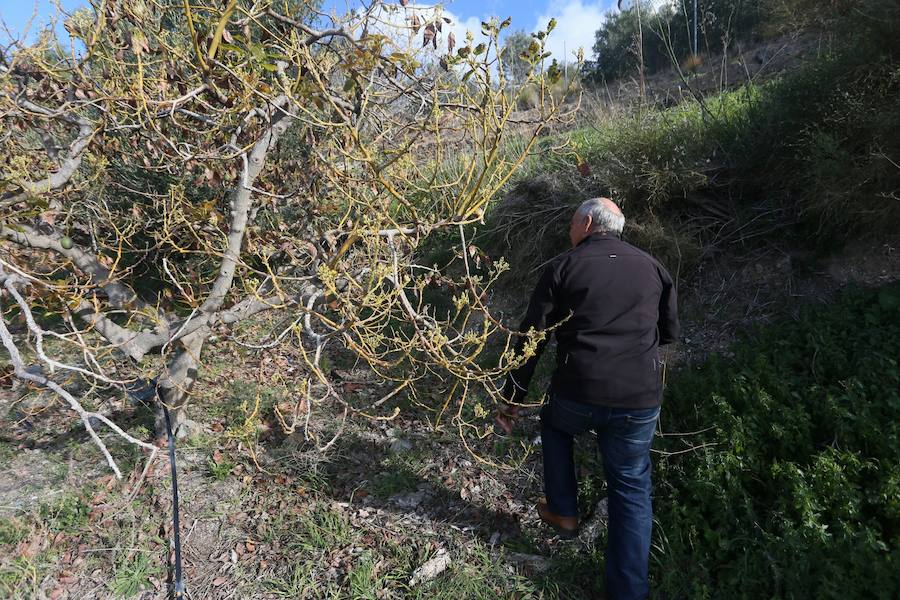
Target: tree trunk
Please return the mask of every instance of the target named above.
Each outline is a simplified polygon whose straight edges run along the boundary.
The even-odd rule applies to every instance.
[[[205,326],[197,331],[187,336],[181,340],[182,348],[168,364],[164,376],[159,382],[159,388],[162,401],[169,409],[173,434],[179,424],[184,421],[187,403],[193,386],[197,379],[200,356],[208,331]],[[155,430],[157,439],[166,439],[167,434],[165,417],[162,405],[157,404],[155,416]]]

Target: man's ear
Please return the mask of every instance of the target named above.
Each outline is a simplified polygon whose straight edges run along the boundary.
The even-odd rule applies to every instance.
[[[585,216],[584,224],[585,230],[586,231],[590,231],[592,226],[592,216],[589,214]]]

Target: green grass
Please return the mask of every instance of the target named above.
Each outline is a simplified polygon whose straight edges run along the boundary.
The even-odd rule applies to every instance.
[[[494,256],[506,256],[512,268],[501,280],[512,287],[527,285],[537,277],[536,268],[567,247],[567,223],[575,207],[587,197],[609,195],[621,205],[627,217],[625,238],[657,256],[671,271],[688,270],[700,260],[701,249],[710,243],[736,239],[790,239],[817,249],[830,248],[863,232],[890,234],[900,228],[900,135],[900,71],[897,59],[887,52],[853,47],[809,61],[801,68],[761,85],[752,84],[699,101],[689,100],[669,109],[650,108],[597,116],[589,125],[568,133],[571,142],[566,151],[541,155],[534,166],[519,173],[507,191],[492,203],[476,240]],[[582,160],[590,167],[590,177],[583,177],[576,166]]]
[[[725,92],[701,102],[689,101],[669,109],[640,111],[608,118],[572,134],[575,151],[589,163],[601,192],[604,188],[622,203],[627,215],[643,215],[660,211],[691,210],[696,201],[736,216],[736,227],[759,215],[760,210],[787,210],[779,218],[796,220],[802,229],[828,240],[843,239],[862,230],[895,231],[900,218],[895,194],[900,190],[900,169],[887,158],[897,156],[900,146],[895,133],[900,125],[900,78],[895,60],[882,52],[864,52],[855,47],[824,56],[761,86],[750,84],[738,90]]]
[[[406,466],[396,461],[391,461],[388,466],[393,470],[379,472],[371,482],[370,491],[380,498],[386,499],[397,494],[409,493],[415,491],[419,483],[421,483],[421,478]]]
[[[507,569],[506,563],[493,557],[486,546],[473,541],[466,549],[465,554],[453,556],[453,561],[446,571],[434,579],[408,591],[406,597],[418,600],[441,600],[501,598],[551,598],[560,596],[546,595],[531,581],[525,577]]]
[[[365,553],[356,560],[347,576],[347,585],[351,598],[363,600],[376,600],[382,597],[383,591],[396,586],[403,579],[402,574],[396,569],[390,569],[381,565],[381,561],[376,561],[370,553]]]
[[[754,331],[734,347],[734,358],[716,357],[677,376],[668,390],[664,410],[667,432],[707,431],[690,436],[663,438],[657,449],[682,453],[656,462],[657,529],[652,567],[658,588],[671,597],[688,598],[893,598],[900,587],[900,462],[900,370],[897,350],[900,346],[900,283],[877,290],[853,290],[832,304],[805,307],[792,318]]]
[[[132,557],[124,557],[116,563],[111,579],[108,583],[111,592],[118,598],[130,598],[135,596],[140,592],[149,588],[149,579],[160,576],[160,566],[156,557],[145,552],[136,552]]]
[[[301,516],[296,523],[295,528],[288,543],[293,547],[306,552],[323,551],[350,544],[354,538],[354,533],[346,517],[342,514],[324,507],[319,507]]]
[[[28,528],[16,518],[0,517],[0,546],[7,545],[11,546],[17,544],[28,536]]]
[[[284,520],[274,526],[272,532],[280,541],[285,553],[292,558],[289,562],[292,566],[277,576],[269,577],[265,583],[267,589],[280,596],[295,598],[347,598],[374,599],[398,577],[384,565],[384,557],[379,556],[377,561],[371,552],[377,549],[370,546],[366,553],[354,557],[347,572],[340,583],[322,575],[322,561],[336,552],[345,552],[352,546],[367,546],[359,540],[361,532],[351,526],[346,516],[324,506],[318,506],[296,518]]]
[[[39,564],[35,558],[16,557],[8,561],[0,561],[0,597],[13,599],[22,598],[36,598],[42,573]]]
[[[5,462],[12,460],[16,453],[15,448],[11,444],[1,441],[0,442],[0,461]]]
[[[227,457],[221,457],[218,462],[211,456],[207,458],[207,472],[214,480],[221,481],[226,480],[236,465],[236,463]]]
[[[316,565],[312,562],[297,561],[285,573],[270,577],[263,582],[267,590],[281,597],[294,599],[319,598],[335,598],[339,592],[338,587],[334,584],[317,581]],[[313,589],[318,596],[313,596]]]

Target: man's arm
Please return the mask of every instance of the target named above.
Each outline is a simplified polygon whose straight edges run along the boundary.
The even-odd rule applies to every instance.
[[[519,331],[524,333],[532,329],[539,331],[551,327],[558,321],[557,300],[559,282],[558,277],[558,262],[554,261],[545,269],[532,294],[528,309],[524,318],[519,327]],[[537,345],[534,354],[522,366],[509,373],[503,391],[503,395],[511,404],[520,403],[526,394],[530,382],[540,357],[548,341],[547,337]],[[528,338],[522,337],[518,341],[515,348],[516,354],[521,354]]]
[[[659,343],[662,345],[669,344],[677,341],[680,334],[680,325],[677,312],[677,293],[672,279],[668,272],[661,266],[659,266],[659,271],[663,286],[659,308],[658,328],[660,339]]]

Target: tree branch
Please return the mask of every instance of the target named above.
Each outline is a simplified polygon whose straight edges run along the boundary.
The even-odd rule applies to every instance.
[[[227,247],[211,292],[201,307],[202,312],[209,314],[219,310],[223,303],[228,292],[231,288],[252,206],[252,185],[264,166],[267,154],[291,123],[292,117],[278,106],[276,100],[276,105],[272,107],[276,112],[267,130],[254,144],[250,151],[242,156],[244,162],[240,183],[233,191],[230,199],[231,217],[231,224],[227,239]],[[281,103],[287,102],[285,98],[280,98]]]
[[[91,419],[95,419],[103,423],[128,442],[152,451],[151,461],[155,456],[157,448],[151,444],[138,440],[126,432],[102,414],[85,410],[75,397],[61,386],[44,375],[30,372],[26,368],[4,319],[0,319],[0,338],[10,356],[16,378],[48,388],[64,399],[72,410],[78,414],[86,430],[103,455],[118,479],[122,479],[122,474],[108,449],[91,424]],[[8,275],[0,268],[0,279],[6,288],[15,298],[20,308],[26,316],[29,329],[40,339],[43,333],[37,326],[27,304],[14,287],[16,283],[27,281],[16,275]],[[40,355],[43,360],[48,360],[41,350]],[[50,361],[51,367],[60,363]],[[83,373],[84,369],[74,369]]]
[[[65,121],[78,127],[79,133],[71,144],[65,157],[60,163],[59,170],[36,182],[24,180],[16,181],[17,185],[22,188],[23,192],[5,197],[0,200],[0,205],[7,205],[14,204],[23,200],[29,195],[36,195],[59,189],[69,182],[81,164],[84,153],[95,133],[94,125],[85,118],[67,114],[54,113],[28,100],[23,100],[18,103],[23,109],[51,119],[60,117]]]

